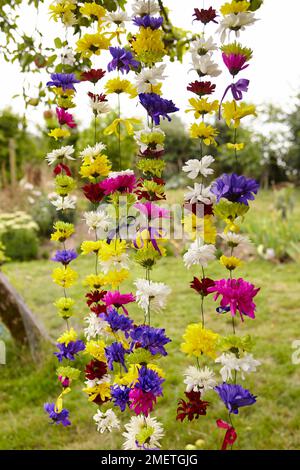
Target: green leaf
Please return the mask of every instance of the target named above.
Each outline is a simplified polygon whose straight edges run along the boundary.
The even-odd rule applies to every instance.
[[[57,36],[54,40],[55,47],[58,49],[62,48],[63,46],[63,44],[60,38],[58,37]]]

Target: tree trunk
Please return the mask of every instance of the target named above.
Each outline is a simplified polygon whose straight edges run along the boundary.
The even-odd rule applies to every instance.
[[[16,152],[15,141],[12,137],[11,139],[9,139],[9,155],[10,175],[10,184],[12,189],[15,190],[17,181],[16,172]]]
[[[38,323],[29,309],[26,305],[21,297],[10,284],[5,276],[0,271],[0,317],[16,342],[22,345],[28,346],[34,359],[37,358],[38,349],[41,341],[50,341],[50,339],[44,330]]]

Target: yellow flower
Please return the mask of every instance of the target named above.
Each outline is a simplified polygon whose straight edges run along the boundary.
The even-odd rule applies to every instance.
[[[104,341],[100,340],[94,341],[96,340],[91,340],[86,343],[86,347],[85,352],[86,353],[90,355],[99,361],[106,362],[105,350],[105,346],[106,346]]]
[[[219,131],[215,128],[209,125],[207,125],[203,122],[199,124],[194,123],[190,128],[190,134],[191,138],[198,138],[202,139],[205,145],[212,145],[217,146],[217,143],[214,138],[218,135]]]
[[[100,240],[98,241],[83,241],[81,245],[81,250],[83,255],[86,255],[92,253],[98,253],[101,247],[102,243],[102,241]]]
[[[228,257],[223,255],[223,256],[220,257],[220,262],[224,267],[230,271],[231,271],[241,266],[242,262],[240,259],[234,256],[232,256]]]
[[[108,261],[113,257],[117,257],[124,253],[126,253],[127,245],[126,241],[117,239],[110,242],[112,243],[108,243],[105,241],[100,241],[101,247],[100,251],[99,252],[99,259],[103,262]]]
[[[230,150],[240,151],[244,149],[245,145],[244,143],[228,143],[227,142],[226,147]]]
[[[245,117],[251,115],[256,116],[256,107],[253,105],[248,105],[245,103],[237,104],[234,100],[231,102],[226,102],[222,104],[223,112],[223,116],[226,122],[227,126],[233,126],[233,128],[238,128],[240,124],[240,120]]]
[[[108,80],[104,87],[105,89],[106,94],[111,94],[115,93],[117,94],[126,93],[128,94],[130,98],[135,98],[137,95],[137,90],[135,86],[128,80],[120,78],[121,77],[118,77]]]
[[[163,37],[163,33],[160,29],[154,30],[150,28],[141,28],[139,32],[136,36],[132,43],[132,47],[137,56],[140,61],[145,63],[146,65],[150,65],[161,61],[164,56],[166,52],[164,46]]]
[[[120,385],[130,385],[136,383],[138,379],[139,366],[135,364],[131,364],[128,368],[128,372],[122,375],[116,375],[115,378],[115,383],[119,384]]]
[[[71,134],[69,130],[60,128],[54,128],[56,129],[52,129],[48,134],[48,136],[53,137],[57,142],[57,140],[69,137]]]
[[[189,102],[192,107],[192,108],[186,110],[186,113],[190,112],[194,112],[194,116],[196,119],[206,114],[213,114],[213,113],[218,111],[219,105],[218,99],[212,102],[207,102],[208,98],[203,98],[199,99],[195,98],[190,98]]]
[[[72,328],[71,329],[64,332],[57,340],[58,343],[65,343],[66,346],[71,342],[76,340],[77,339],[77,335],[76,331]]]
[[[57,106],[64,109],[70,109],[75,107],[76,106],[74,102],[73,103],[72,98],[67,98],[57,97],[56,102]]]
[[[109,49],[110,43],[110,39],[103,34],[99,33],[93,34],[86,34],[76,42],[77,48],[77,52],[80,52],[82,57],[90,58],[93,54],[100,55],[101,51]]]
[[[60,19],[67,26],[71,26],[76,23],[76,18],[73,12],[76,8],[76,5],[74,1],[68,0],[61,0],[60,2],[54,3],[49,6],[49,12],[51,19],[52,19],[56,22]]]
[[[99,289],[104,285],[105,281],[104,275],[102,274],[98,275],[88,275],[83,282],[84,286],[88,286],[91,288],[89,289],[94,289],[98,290]]]
[[[126,131],[128,135],[133,135],[134,133],[134,128],[133,124],[139,124],[141,120],[134,118],[128,118],[124,119],[120,118],[116,118],[109,126],[105,128],[104,132],[105,133],[103,134],[108,136],[114,134],[117,136],[121,136],[123,139],[123,135],[121,133],[121,124],[124,124],[125,128]]]
[[[234,0],[230,3],[225,3],[225,4],[221,6],[220,10],[222,15],[225,16],[231,14],[236,14],[242,12],[244,12],[248,10],[250,6],[250,2],[243,0]]]
[[[61,221],[57,221],[54,225],[54,229],[55,231],[51,236],[51,240],[56,241],[63,242],[67,239],[74,233],[75,229],[73,224]]]
[[[75,94],[75,90],[71,89],[64,89],[61,87],[51,87],[50,91],[54,92],[56,96],[59,96],[63,98],[70,98],[74,96]]]
[[[165,373],[164,372],[160,367],[155,364],[148,364],[147,367],[152,370],[156,372],[161,378],[164,378],[165,377]]]
[[[102,18],[106,15],[106,10],[101,6],[94,2],[92,3],[85,3],[79,10],[82,15],[90,18],[95,21],[95,20],[99,22],[100,24]]]
[[[100,176],[107,177],[111,169],[111,163],[106,155],[102,154],[103,155],[97,155],[96,157],[88,156],[83,157],[83,162],[79,172],[82,177],[92,179],[97,178]]]
[[[104,284],[107,285],[111,286],[112,290],[118,288],[120,284],[124,282],[129,276],[129,271],[124,268],[119,271],[110,271],[104,278]]]
[[[58,310],[58,315],[64,318],[69,318],[73,313],[73,307],[75,303],[76,302],[72,299],[68,297],[60,297],[54,304],[54,305]]]
[[[213,359],[215,359],[217,355],[216,349],[216,345],[219,338],[219,335],[210,330],[203,328],[200,323],[195,323],[187,326],[186,330],[183,336],[185,342],[181,344],[181,351],[191,356],[199,357],[203,354]]]
[[[83,392],[87,393],[89,396],[88,400],[90,401],[94,401],[97,397],[100,397],[101,401],[105,401],[109,398],[111,397],[111,393],[110,389],[111,385],[110,382],[102,382],[104,383],[97,384],[93,387],[87,387],[83,389]]]
[[[214,220],[213,216],[207,215],[203,217],[205,218],[197,217],[194,213],[185,217],[183,221],[184,225],[185,232],[189,234],[194,241],[199,235],[203,239],[205,243],[210,244],[215,244],[217,235],[217,230],[214,224]]]
[[[57,268],[53,270],[52,277],[54,282],[58,285],[64,288],[68,288],[72,286],[75,282],[77,280],[78,276],[77,272],[68,266],[64,268]]]

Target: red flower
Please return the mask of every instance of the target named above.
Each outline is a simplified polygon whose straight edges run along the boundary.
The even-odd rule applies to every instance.
[[[87,293],[85,296],[88,300],[87,299],[87,304],[89,307],[94,303],[99,303],[104,297],[107,293],[108,292],[104,290],[100,291],[96,290],[95,291]]]
[[[208,288],[214,286],[215,283],[214,282],[212,279],[208,278],[205,277],[201,279],[201,281],[196,277],[194,277],[192,283],[191,281],[190,287],[200,294],[202,296],[206,296],[211,292],[208,292]]]
[[[197,81],[190,83],[189,86],[188,85],[187,90],[192,92],[196,94],[201,97],[208,94],[212,94],[215,91],[216,85],[211,83],[210,81]]]
[[[95,204],[101,202],[104,196],[104,192],[101,188],[101,184],[99,182],[97,183],[91,183],[87,184],[82,188],[85,196],[88,200]]]
[[[150,156],[152,157],[159,158],[163,156],[165,152],[164,150],[156,151],[155,149],[147,148],[144,152],[140,152],[140,157]]]
[[[92,360],[87,364],[85,368],[85,375],[88,380],[101,379],[107,372],[107,367],[106,363],[101,361],[96,360]]]
[[[153,201],[163,200],[167,199],[165,193],[157,194],[153,192],[147,191],[143,187],[144,178],[140,178],[138,181],[137,189],[135,193],[140,201],[142,199],[144,198],[148,201]],[[163,179],[154,177],[153,179],[152,177],[152,181],[161,186],[165,186],[165,182]]]
[[[197,8],[194,9],[194,14],[192,15],[196,17],[195,18],[194,20],[200,21],[205,25],[212,21],[213,22],[217,24],[218,22],[214,20],[218,15],[217,16],[216,10],[211,7],[208,9],[202,9],[200,10]]]
[[[90,306],[90,310],[98,316],[102,315],[100,314],[106,313],[107,309],[106,305],[102,304],[97,304],[91,307]]]
[[[88,92],[88,96],[95,102],[103,102],[108,101],[105,94],[93,94],[92,92]]]
[[[213,215],[213,205],[211,204],[196,203],[192,204],[188,203],[184,203],[184,210],[192,212],[196,216],[201,218],[207,215]]]
[[[190,391],[192,392],[185,392],[185,394],[188,399],[188,402],[181,398],[178,402],[177,415],[176,419],[182,421],[187,417],[190,422],[194,419],[198,419],[202,415],[206,415],[206,410],[209,405],[209,402],[203,401],[201,399],[201,392],[196,392]]]
[[[100,69],[91,69],[90,71],[84,72],[81,75],[81,81],[89,81],[95,84],[96,83],[101,79],[103,78],[106,72],[104,70]]]
[[[56,175],[63,173],[64,171],[67,176],[71,176],[71,172],[70,168],[66,165],[62,163],[60,163],[56,165],[53,171],[55,176]]]
[[[56,114],[60,125],[62,125],[66,124],[68,127],[73,128],[77,127],[77,124],[74,122],[73,117],[73,116],[62,108],[56,108]]]

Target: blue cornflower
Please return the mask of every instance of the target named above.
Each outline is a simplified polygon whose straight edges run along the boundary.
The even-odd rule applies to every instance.
[[[53,403],[45,403],[44,406],[44,410],[48,413],[49,417],[53,420],[53,424],[62,424],[63,426],[67,426],[71,425],[71,423],[68,418],[69,418],[69,412],[67,409],[63,409],[59,412],[55,412],[55,404]]]
[[[52,74],[51,75],[51,81],[47,82],[46,86],[51,87],[53,87],[52,86],[61,88],[64,90],[70,89],[75,90],[74,84],[79,83],[80,83],[80,81],[76,79],[75,74],[71,73],[54,73]]]
[[[165,329],[154,328],[147,325],[143,325],[134,329],[130,334],[133,341],[134,346],[137,342],[140,347],[150,351],[152,355],[160,354],[166,357],[167,353],[163,346],[171,341],[168,337],[165,336]]]
[[[110,47],[109,50],[113,58],[111,62],[108,65],[108,71],[111,72],[114,70],[118,70],[124,73],[124,72],[128,73],[132,69],[136,69],[140,66],[140,62],[134,60],[132,53],[124,48],[116,47]]]
[[[63,359],[64,358],[72,361],[76,358],[74,356],[81,351],[85,350],[85,345],[83,341],[79,340],[75,340],[77,341],[70,341],[67,345],[64,343],[57,343],[57,346],[59,350],[59,352],[55,352],[54,355],[56,355],[60,363]]]
[[[111,387],[111,398],[114,404],[114,406],[119,406],[121,411],[124,412],[128,403],[129,403],[129,396],[130,388],[122,385],[115,385]]]
[[[259,188],[259,184],[256,180],[240,175],[234,174],[224,174],[217,179],[212,185],[211,192],[217,196],[218,203],[221,198],[224,198],[232,202],[236,202],[241,203],[248,205],[248,200],[254,200],[254,194],[257,194]]]
[[[215,387],[214,389],[219,395],[221,399],[224,403],[230,413],[238,414],[239,407],[248,406],[253,405],[256,401],[256,396],[252,395],[249,390],[245,389],[240,385],[234,384],[223,383],[223,384]]]
[[[103,315],[103,319],[108,322],[113,332],[120,330],[124,332],[125,332],[125,336],[128,337],[128,333],[130,329],[131,329],[133,325],[133,321],[128,317],[124,315],[118,313],[117,310],[113,309],[114,308],[109,308],[107,314]]]
[[[167,121],[171,121],[171,119],[167,114],[175,112],[180,110],[176,107],[173,101],[165,99],[155,93],[140,93],[139,96],[140,102],[147,111],[149,115],[153,120],[156,126],[160,124],[160,116],[169,120]]]
[[[59,262],[66,266],[67,265],[72,261],[77,258],[78,255],[77,254],[75,250],[58,250],[53,258],[51,258],[52,261]]]
[[[114,362],[120,363],[124,368],[127,373],[127,369],[128,370],[125,364],[125,355],[127,352],[123,346],[120,342],[115,342],[110,345],[110,346],[105,348],[105,353],[107,358],[108,366],[110,370],[114,370]]]
[[[148,368],[143,365],[139,370],[138,382],[135,384],[135,388],[139,389],[146,393],[150,392],[156,397],[162,395],[162,389],[161,385],[165,380],[158,375],[155,371]]]
[[[133,18],[133,22],[136,26],[141,27],[148,28],[148,27],[154,30],[158,29],[162,26],[163,22],[163,17],[158,17],[158,18],[150,16],[151,15],[145,15],[142,17],[135,17]]]

